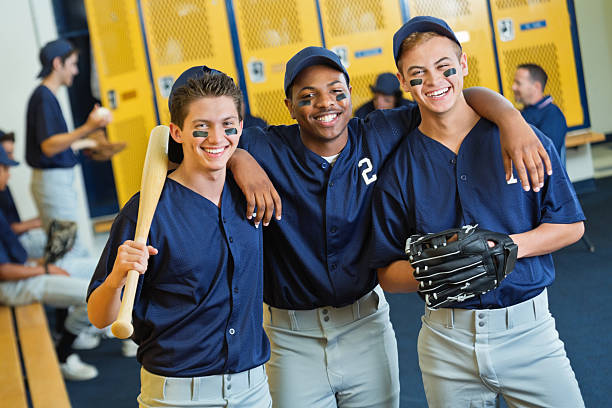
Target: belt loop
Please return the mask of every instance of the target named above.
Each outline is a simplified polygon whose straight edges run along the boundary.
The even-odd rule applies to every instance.
[[[295,310],[288,310],[288,312],[291,324],[291,329],[294,330],[298,330],[299,328],[295,312]]]
[[[447,315],[447,328],[454,328],[454,309],[452,308],[447,308],[443,310],[445,310]]]
[[[353,303],[352,306],[353,320],[357,320],[360,319],[360,299],[359,299]]]
[[[272,311],[272,309],[270,305],[267,305],[268,312],[270,317],[270,323],[273,324],[274,324],[273,316]]]
[[[508,308],[505,308],[506,314],[506,329],[511,329],[513,326],[512,316],[512,312],[510,307],[506,307]]]
[[[255,369],[249,369],[247,373],[248,379],[248,389],[251,389],[252,385],[253,381],[254,383],[254,378],[252,378],[253,370]]]
[[[191,400],[194,401],[198,401],[200,398],[200,381],[203,379],[200,377],[194,377],[191,379],[192,385],[192,390]]]
[[[538,313],[537,300],[538,296],[532,298],[531,301],[533,309],[534,320],[536,320],[537,322],[539,315],[538,317]]]

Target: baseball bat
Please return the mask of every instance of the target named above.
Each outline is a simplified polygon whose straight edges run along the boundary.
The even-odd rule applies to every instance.
[[[148,235],[151,224],[166,178],[168,167],[167,149],[169,134],[169,127],[160,125],[152,129],[149,140],[142,174],[137,222],[134,241],[146,244]],[[135,294],[138,283],[139,273],[131,269],[128,273],[121,304],[116,321],[111,326],[112,333],[118,338],[125,339],[131,336],[133,332],[133,328],[131,320]]]

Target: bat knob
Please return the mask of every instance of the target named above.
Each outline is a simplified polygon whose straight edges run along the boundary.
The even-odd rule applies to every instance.
[[[132,323],[118,320],[111,325],[111,330],[114,336],[120,339],[127,339],[133,334],[133,328]]]

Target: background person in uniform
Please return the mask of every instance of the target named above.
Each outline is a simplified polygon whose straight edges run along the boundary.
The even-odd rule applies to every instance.
[[[409,107],[374,111],[366,121],[352,117],[349,77],[337,54],[320,47],[306,47],[287,62],[284,86],[287,108],[297,124],[289,126],[270,126],[265,129],[245,128],[239,145],[254,156],[268,174],[283,200],[283,220],[272,220],[264,230],[265,291],[264,325],[272,346],[271,359],[267,366],[274,407],[399,407],[399,375],[395,335],[389,317],[389,306],[377,282],[376,270],[369,267],[366,247],[371,227],[370,203],[378,172],[399,141],[418,124],[418,109]],[[481,109],[517,130],[505,129],[518,146],[517,135],[535,137],[531,129],[507,100],[488,90],[469,90]]]
[[[78,74],[78,53],[67,40],[59,39],[46,44],[40,51],[40,60],[42,67],[38,77],[42,78],[41,84],[35,89],[28,102],[26,122],[26,161],[33,168],[31,186],[33,196],[45,230],[47,230],[52,219],[78,221],[78,198],[75,183],[75,168],[78,159],[70,146],[74,142],[107,125],[112,119],[110,115],[99,111],[99,107],[95,106],[84,124],[69,132],[56,96],[59,89],[64,86],[71,86],[74,76]],[[77,236],[74,248],[66,256],[87,256],[89,252]]]
[[[64,322],[56,347],[60,368],[65,379],[72,380],[88,380],[97,377],[97,368],[81,361],[78,355],[73,353],[71,347],[78,334],[84,331],[89,325],[85,300],[88,283],[88,278],[78,277],[78,273],[83,270],[90,270],[94,266],[74,259],[70,262],[59,261],[58,265],[50,264],[45,266],[29,261],[26,251],[13,231],[3,211],[0,211],[0,304],[15,306],[39,302],[58,308],[67,308],[72,306]],[[19,164],[11,159],[0,145],[0,191],[4,191],[10,176],[9,167]]]
[[[354,116],[364,119],[369,113],[377,109],[392,109],[401,106],[411,104],[412,102],[403,98],[403,94],[400,85],[399,81],[395,75],[391,73],[383,73],[378,76],[374,85],[369,85],[373,93],[373,99],[364,104],[355,111]]]
[[[443,407],[494,406],[498,394],[503,395],[509,407],[541,406],[552,407],[584,407],[576,379],[548,308],[546,287],[553,283],[555,273],[551,253],[578,240],[584,231],[584,216],[568,177],[550,140],[536,131],[548,152],[554,169],[539,192],[524,192],[518,184],[509,184],[504,180],[497,125],[479,116],[466,102],[462,90],[464,76],[468,73],[467,58],[453,32],[445,22],[434,17],[420,16],[409,20],[394,36],[394,51],[404,90],[411,92],[421,111],[422,124],[404,139],[384,170],[373,199],[373,239],[371,265],[380,269],[378,274],[382,288],[394,292],[415,292],[419,286],[405,252],[406,240],[414,234],[433,233],[469,224],[510,236],[518,246],[518,259],[514,268],[497,288],[479,296],[436,309],[426,308],[418,341],[419,363],[428,404],[432,408]]]
[[[21,220],[8,184],[3,191],[0,191],[0,209],[11,226],[12,231],[18,236],[21,244],[25,248],[29,258],[36,259],[43,257],[47,238],[46,234],[42,229],[42,223],[39,217],[26,220]],[[14,152],[15,138],[13,132],[6,133],[0,130],[0,143],[10,159],[14,161]]]
[[[174,84],[169,99],[171,137],[168,148],[169,159],[180,165],[167,177],[151,226],[147,246],[133,241],[138,213],[138,193],[126,204],[114,222],[107,243],[89,288],[89,311],[92,322],[101,329],[116,320],[127,273],[131,268],[141,273],[133,309],[134,339],[139,345],[137,358],[141,365],[141,392],[138,398],[141,407],[228,407],[268,408],[271,404],[264,364],[269,358],[270,345],[262,327],[263,261],[263,232],[244,217],[245,197],[226,168],[226,163],[236,149],[242,130],[241,108],[242,94],[231,78],[220,72],[201,66],[184,71]]]
[[[544,94],[546,84],[548,77],[543,68],[538,65],[529,63],[531,64],[522,64],[518,66],[512,87],[515,99],[519,103],[524,104],[521,112],[526,121],[535,126],[551,139],[561,159],[563,164],[565,164],[566,158],[565,142],[567,130],[567,125],[566,120],[561,110],[553,102],[552,96]]]

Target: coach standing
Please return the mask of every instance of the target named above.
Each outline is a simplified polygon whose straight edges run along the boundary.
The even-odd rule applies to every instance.
[[[111,115],[99,110],[98,106],[94,107],[84,124],[69,132],[56,95],[61,86],[71,86],[74,78],[78,73],[78,51],[67,40],[59,39],[48,43],[41,49],[39,57],[42,65],[38,78],[43,78],[41,84],[35,89],[28,102],[26,124],[26,161],[33,169],[31,188],[44,228],[47,229],[52,219],[70,220],[76,221],[78,217],[77,200],[77,192],[74,186],[75,167],[78,163],[76,156],[70,147],[73,142],[87,136],[96,130],[107,125],[112,119]],[[78,239],[72,252],[82,256],[88,253]]]

